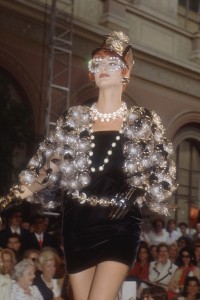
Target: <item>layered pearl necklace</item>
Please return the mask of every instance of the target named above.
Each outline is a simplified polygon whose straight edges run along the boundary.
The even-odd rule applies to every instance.
[[[105,121],[109,122],[110,120],[114,120],[118,117],[120,118],[124,118],[126,116],[127,112],[127,106],[125,102],[122,102],[121,106],[120,107],[117,111],[110,113],[102,113],[98,111],[97,107],[96,102],[91,106],[91,113],[94,121],[100,119],[101,122],[105,122]]]

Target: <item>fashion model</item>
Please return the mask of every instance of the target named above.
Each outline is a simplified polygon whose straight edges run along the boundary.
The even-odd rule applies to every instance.
[[[2,198],[0,205],[2,209],[16,198],[20,201],[26,198],[30,201],[40,201],[44,207],[54,207],[58,204],[52,195],[57,188],[64,190],[63,221],[63,237],[66,263],[75,300],[114,300],[130,266],[134,264],[140,239],[141,207],[147,205],[151,211],[167,214],[167,207],[164,201],[169,197],[176,188],[175,177],[175,167],[172,159],[173,151],[172,144],[165,138],[163,129],[160,119],[156,113],[142,107],[128,107],[123,100],[123,92],[130,79],[130,75],[134,62],[134,53],[128,37],[122,32],[112,32],[105,37],[101,46],[92,52],[92,58],[89,64],[89,77],[96,85],[99,90],[98,100],[90,106],[76,106],[72,107],[58,119],[55,130],[41,143],[35,156],[31,159],[27,168],[19,175],[19,184],[11,189],[10,194]]]

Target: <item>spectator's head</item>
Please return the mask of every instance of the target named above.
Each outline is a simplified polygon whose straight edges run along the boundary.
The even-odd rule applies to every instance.
[[[178,256],[179,254],[179,249],[176,243],[173,243],[169,245],[169,257],[172,262],[174,262]]]
[[[2,274],[6,275],[7,274],[11,275],[14,267],[16,263],[16,260],[14,252],[10,249],[3,249],[2,252]]]
[[[38,265],[39,270],[41,271],[44,277],[50,281],[55,275],[57,270],[60,265],[60,259],[57,253],[53,248],[47,247],[45,249],[44,247],[39,256]]]
[[[167,223],[167,228],[168,232],[173,232],[176,228],[176,221],[173,219],[169,219]]]
[[[46,228],[45,221],[45,219],[43,215],[37,215],[33,217],[33,219],[32,224],[34,228],[34,232],[40,234],[44,232],[45,232]]]
[[[159,262],[163,263],[163,264],[167,262],[167,260],[169,257],[169,246],[165,243],[160,243],[157,247],[158,254],[158,258]]]
[[[155,245],[151,245],[149,248],[150,259],[151,261],[155,261],[157,259],[158,255],[157,246]]]
[[[7,240],[6,247],[17,252],[20,250],[21,246],[21,238],[17,233],[13,233],[9,235]]]
[[[35,277],[35,269],[33,264],[30,260],[24,259],[14,266],[13,279],[25,290],[26,290],[32,285],[34,277]]]
[[[12,210],[11,211],[8,217],[8,219],[9,225],[15,227],[19,227],[21,225],[22,219],[22,214],[20,210],[14,209]]]
[[[185,247],[181,249],[179,253],[179,259],[178,259],[180,263],[180,266],[187,266],[191,265],[193,260],[194,260],[194,255],[190,248],[186,247]]]
[[[152,226],[155,231],[158,232],[162,231],[162,230],[165,226],[164,220],[160,218],[155,219],[152,223]]]
[[[144,246],[145,245],[140,245],[139,250],[138,248],[137,260],[141,262],[149,261],[149,252],[148,247]]]
[[[143,289],[143,290],[141,294],[140,300],[168,300],[168,296],[167,291],[163,288],[159,286],[154,286],[147,288]]]
[[[182,296],[187,297],[188,297],[188,299],[199,299],[199,297],[197,298],[197,294],[199,294],[200,288],[200,283],[197,277],[195,276],[188,276],[185,281],[182,293]]]
[[[182,236],[178,238],[177,241],[177,246],[178,244],[179,251],[183,248],[188,246],[188,241],[186,237]]]
[[[39,257],[40,252],[38,250],[34,249],[30,249],[26,250],[23,256],[24,259],[29,259],[34,265],[35,269],[37,269]]]
[[[186,235],[187,234],[187,230],[188,226],[187,223],[183,222],[180,222],[178,225],[179,228],[182,235]]]

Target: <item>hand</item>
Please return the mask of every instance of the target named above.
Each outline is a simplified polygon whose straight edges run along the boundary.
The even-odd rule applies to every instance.
[[[15,186],[11,188],[9,194],[5,196],[1,197],[0,198],[0,210],[2,210],[9,206],[11,203],[16,202],[21,203],[22,199],[19,194],[23,192],[23,188],[22,188],[18,186]]]

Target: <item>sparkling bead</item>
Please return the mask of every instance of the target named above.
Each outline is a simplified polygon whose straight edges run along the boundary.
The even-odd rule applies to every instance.
[[[88,162],[91,166],[92,162],[91,159],[90,161],[89,159]]]
[[[94,167],[92,167],[91,170],[91,172],[95,172],[96,171]]]
[[[116,140],[120,140],[120,136],[116,136]]]
[[[108,155],[112,155],[112,150],[108,150],[107,154],[108,152]]]
[[[94,140],[95,137],[93,136],[95,135],[91,135],[91,140]]]
[[[104,160],[104,163],[108,163],[109,161],[108,157],[107,159],[106,157]]]
[[[103,171],[104,167],[105,166],[100,166],[99,169],[99,171]]]
[[[93,156],[93,152],[91,150],[89,153],[89,156]]]
[[[116,147],[116,142],[114,142],[111,144],[113,148]]]
[[[91,147],[94,148],[95,146],[95,144],[93,143],[91,143]]]

